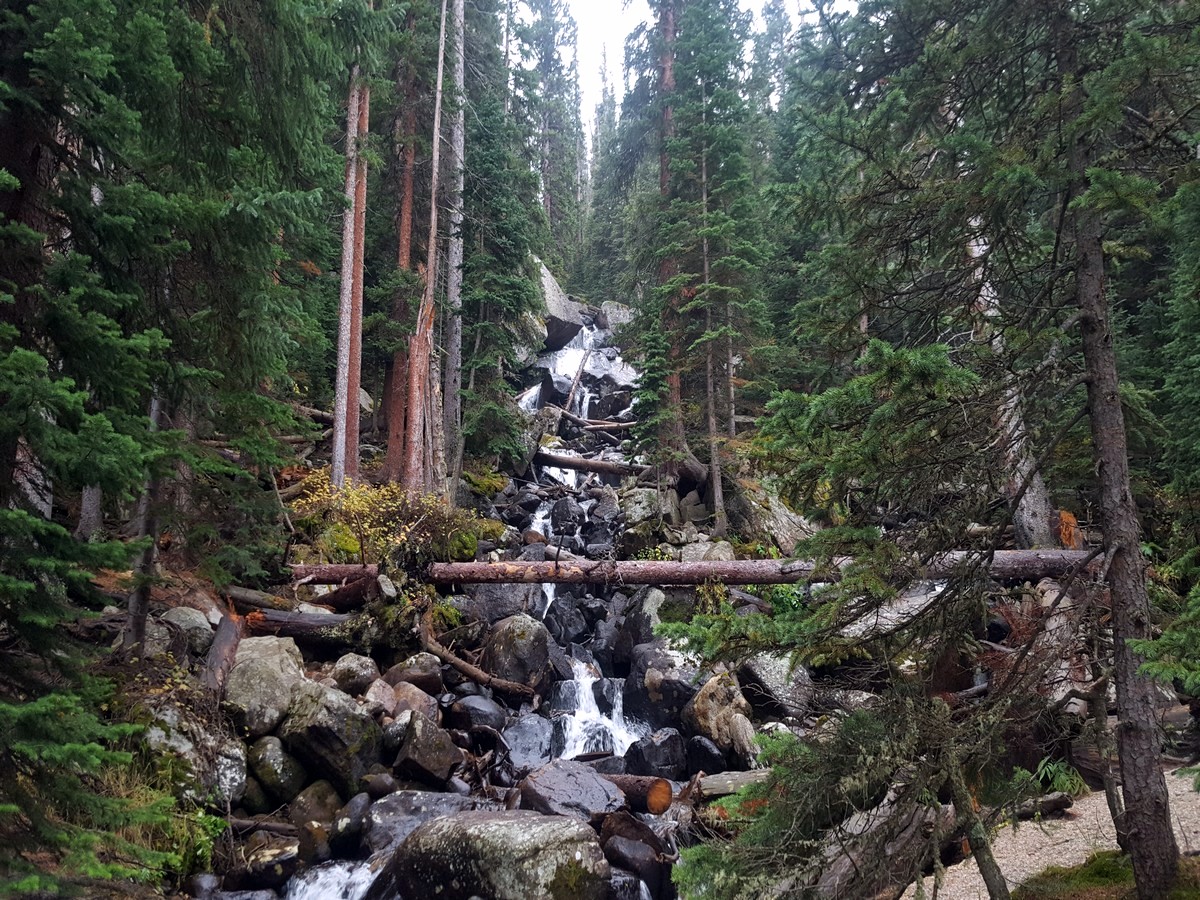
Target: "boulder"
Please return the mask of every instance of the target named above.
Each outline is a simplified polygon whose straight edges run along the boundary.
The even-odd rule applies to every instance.
[[[324,773],[347,797],[357,793],[360,780],[373,763],[378,762],[381,742],[381,730],[372,717],[342,692],[308,681],[297,686],[287,717],[279,733],[284,745],[311,771]]]
[[[482,726],[491,728],[499,732],[503,730],[508,718],[507,712],[495,701],[482,696],[466,696],[453,703],[447,714],[448,726],[469,732],[473,728]]]
[[[360,836],[364,828],[366,816],[371,805],[371,798],[365,791],[353,797],[336,812],[329,834],[329,840],[333,853],[339,856],[352,855],[356,853]]]
[[[336,661],[330,674],[340,690],[351,696],[357,696],[363,693],[380,675],[378,667],[370,657],[354,653],[347,653]]]
[[[754,741],[754,730],[748,719],[752,712],[750,705],[741,692],[735,677],[729,673],[721,673],[710,678],[685,707],[682,713],[682,720],[685,726],[694,733],[707,737],[723,751],[735,753],[743,762],[751,762],[758,753]]]
[[[519,718],[517,722],[505,729],[502,735],[510,749],[510,759],[514,768],[519,771],[535,768],[549,761],[551,753],[553,729],[552,723],[541,715],[527,714]]]
[[[733,545],[726,541],[717,541],[715,542],[704,542],[687,544],[682,547],[680,556],[681,562],[718,561],[733,561],[736,557]]]
[[[527,615],[521,614],[503,619],[494,626],[483,647],[482,667],[493,676],[537,688],[541,685],[545,677],[550,656],[549,647],[551,640],[546,626]]]
[[[372,856],[379,856],[394,850],[421,824],[435,818],[478,809],[498,809],[500,805],[491,801],[454,794],[409,790],[403,790],[392,793],[372,804],[366,814],[363,825],[362,842]]]
[[[394,716],[396,712],[397,700],[395,688],[381,678],[377,678],[366,690],[363,697],[364,705],[371,714],[375,715]]]
[[[428,694],[436,696],[444,690],[441,668],[441,662],[435,655],[425,652],[420,652],[391,667],[383,676],[384,681],[394,686],[401,682],[413,684]]]
[[[206,615],[199,610],[188,607],[174,607],[163,614],[162,619],[179,627],[186,637],[190,654],[198,657],[204,655],[211,645],[214,637],[213,629]]]
[[[289,818],[292,823],[298,826],[306,822],[313,821],[329,824],[333,822],[339,809],[343,806],[343,801],[336,788],[328,780],[319,780],[301,791],[292,801],[289,806]]]
[[[758,654],[745,662],[736,670],[743,694],[754,708],[768,715],[801,719],[807,716],[813,704],[815,689],[808,671],[801,665],[793,665],[787,657],[779,654]]]
[[[679,516],[678,498],[674,491],[668,490],[661,492],[654,488],[635,488],[624,491],[620,496],[622,509],[624,510],[627,528],[632,528],[644,522],[655,524],[660,522],[677,523]]]
[[[610,330],[615,330],[633,321],[635,314],[631,307],[615,301],[604,301],[601,305],[599,314],[597,318],[597,323],[600,327]]]
[[[255,777],[269,797],[277,803],[289,803],[297,796],[307,781],[308,775],[302,764],[286,752],[280,739],[274,736],[265,736],[257,741],[249,748],[248,757],[249,766]]]
[[[670,879],[670,864],[660,860],[658,854],[647,844],[618,835],[609,838],[604,847],[604,855],[611,865],[633,873],[646,885],[650,897],[658,897],[665,880]]]
[[[482,622],[490,626],[503,619],[533,610],[541,600],[540,584],[481,584],[464,586],[464,594],[451,597],[450,602],[462,615],[465,620]]]
[[[170,694],[148,702],[154,720],[144,733],[144,740],[155,752],[176,755],[185,764],[177,768],[178,779],[175,785],[177,795],[183,798],[225,809],[237,804],[243,796],[247,779],[246,748],[242,742],[213,727],[210,719],[201,716]]]
[[[630,670],[624,685],[623,700],[625,717],[649,723],[654,727],[668,727],[678,723],[684,708],[697,693],[698,668],[683,655],[668,648],[663,640],[658,640],[636,646],[631,655]]]
[[[448,779],[455,768],[462,762],[463,753],[454,743],[449,734],[420,712],[405,712],[396,719],[395,727],[404,727],[404,732],[393,767],[398,774],[441,785]]]
[[[560,536],[573,533],[584,519],[586,514],[578,502],[571,497],[563,497],[554,503],[551,509],[550,520],[555,535]]]
[[[639,379],[637,370],[623,359],[616,348],[605,348],[590,354],[584,367],[584,378],[589,385],[599,389],[602,396],[608,396],[616,394],[629,394],[637,387]],[[622,408],[628,404],[630,397],[619,404]],[[606,414],[612,414],[620,410],[605,410]]]
[[[549,350],[561,350],[576,336],[583,326],[583,309],[582,305],[570,299],[544,264],[540,264],[540,279],[541,291],[546,307],[545,327],[546,331],[545,347]]]
[[[725,754],[713,741],[702,735],[693,735],[686,743],[686,758],[687,774],[691,776],[703,771],[707,775],[719,774],[727,770],[727,766]]]
[[[225,685],[225,703],[237,725],[252,739],[271,732],[279,725],[292,703],[294,693],[304,680],[303,661],[298,648],[292,638],[264,637],[251,637],[240,640],[236,658]]]
[[[593,829],[573,819],[518,810],[465,812],[432,820],[419,826],[395,852],[363,900],[396,900],[419,897],[437,897],[441,900],[465,900],[475,897],[504,900],[604,900],[611,871]]]
[[[662,728],[632,744],[625,755],[625,766],[627,774],[665,778],[672,781],[682,779],[687,767],[686,745],[681,734],[675,728]]]
[[[588,822],[625,806],[625,795],[616,785],[600,776],[596,771],[584,764],[560,759],[551,762],[531,772],[519,785],[522,809],[533,810],[548,815],[571,816]]]
[[[406,682],[399,682],[393,687],[394,707],[393,715],[397,716],[406,711],[412,711],[420,713],[436,724],[440,717],[440,710],[436,699],[413,684]]]
[[[815,534],[818,528],[791,510],[781,498],[776,484],[772,480],[766,479],[756,484],[743,480],[739,483],[743,489],[727,501],[731,522],[745,541],[757,541],[777,547],[783,556],[790,556],[794,553],[797,543]]]
[[[254,777],[247,776],[240,804],[241,808],[251,815],[267,814],[275,807],[275,803],[269,798],[262,786]]]

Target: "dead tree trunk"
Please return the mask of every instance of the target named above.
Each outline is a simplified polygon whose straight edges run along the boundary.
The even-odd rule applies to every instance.
[[[450,231],[447,258],[447,303],[449,311],[446,340],[446,358],[444,384],[444,436],[448,467],[447,496],[453,501],[462,468],[463,441],[461,405],[463,320],[462,305],[464,246],[463,228],[465,145],[465,59],[464,0],[454,0],[453,19],[455,50],[453,78],[455,106],[450,142],[452,181],[450,196]]]
[[[367,155],[356,149],[354,159],[356,171],[355,180],[353,255],[349,336],[349,350],[347,360],[347,395],[344,462],[345,477],[352,483],[357,482],[359,467],[359,449],[363,296],[367,170]],[[365,83],[360,86],[357,131],[359,139],[365,141],[369,133],[370,87]]]
[[[290,566],[294,580],[298,583],[317,584],[339,584],[359,578],[375,578],[380,573],[376,564],[294,564]]]
[[[540,450],[535,453],[534,462],[547,466],[620,476],[643,474],[644,468],[618,462],[552,454]]]
[[[214,693],[218,699],[222,696],[227,677],[236,660],[237,649],[240,642],[243,621],[235,614],[230,614],[223,617],[216,631],[213,642],[206,656],[202,674],[202,682],[206,688]]]

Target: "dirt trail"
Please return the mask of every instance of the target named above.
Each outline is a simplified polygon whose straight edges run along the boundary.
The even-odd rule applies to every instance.
[[[1072,866],[1082,863],[1096,851],[1117,848],[1113,826],[1103,793],[1099,791],[1080,799],[1063,817],[1036,823],[1020,823],[1016,829],[1009,826],[1000,829],[993,837],[993,851],[1011,889],[1050,866]],[[1192,789],[1192,778],[1168,770],[1166,777],[1176,834],[1181,852],[1200,851],[1200,794]],[[973,858],[947,869],[937,896],[946,900],[987,900],[988,895]],[[925,878],[926,897],[933,897],[934,878]],[[916,886],[912,885],[903,895],[906,900],[916,897]]]

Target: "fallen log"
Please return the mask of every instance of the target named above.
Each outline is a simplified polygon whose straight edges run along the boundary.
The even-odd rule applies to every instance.
[[[651,776],[621,775],[600,773],[601,777],[616,785],[624,793],[630,808],[636,812],[647,812],[659,816],[670,807],[673,797],[672,785],[668,780]]]
[[[378,566],[374,564],[294,564],[290,566],[295,581],[310,584],[340,584],[359,578],[376,578],[379,573]]]
[[[533,461],[542,465],[588,472],[621,476],[642,474],[647,468],[618,462],[554,454],[539,450],[535,453]]]
[[[233,602],[240,612],[245,613],[256,610],[266,609],[284,611],[293,611],[297,605],[294,600],[265,592],[230,584],[221,591],[222,596]]]
[[[229,817],[225,820],[230,830],[240,833],[262,831],[271,834],[286,836],[294,836],[298,834],[298,828],[292,823],[269,819]]]
[[[703,776],[699,780],[697,793],[700,800],[706,800],[730,795],[748,786],[762,783],[768,780],[771,774],[771,769],[764,768],[747,771],[723,773]]]
[[[318,603],[338,611],[347,611],[359,608],[365,604],[370,597],[376,585],[376,577],[360,577],[343,585],[332,591],[317,598]]]
[[[1015,817],[1019,820],[1023,821],[1043,817],[1067,810],[1073,806],[1073,798],[1065,792],[1053,792],[1043,796],[1024,801],[1016,808]]]
[[[201,676],[202,683],[220,699],[223,695],[226,679],[235,662],[243,628],[243,620],[235,613],[229,613],[221,619],[205,659]]]
[[[698,562],[585,560],[576,560],[568,562],[504,562],[434,563],[428,568],[427,577],[436,584],[503,583],[667,584],[700,584],[717,581],[726,584],[788,584],[816,580],[836,580],[849,559],[838,560],[835,571],[819,571],[812,562],[800,560],[747,560]],[[1089,558],[1086,551],[1048,550],[995,551],[990,560],[970,551],[952,551],[936,557],[926,566],[914,568],[914,577],[932,579],[946,577],[973,565],[983,566],[993,578],[1005,580],[1041,577],[1066,573]]]
[[[367,633],[374,628],[374,621],[371,617],[360,614],[335,614],[286,612],[271,610],[259,610],[245,616],[246,629],[250,635],[288,637],[300,642],[336,647],[361,646],[361,652],[369,652],[371,642]]]

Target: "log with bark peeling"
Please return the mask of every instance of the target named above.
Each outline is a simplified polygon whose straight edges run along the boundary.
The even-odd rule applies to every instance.
[[[295,581],[310,584],[341,584],[360,578],[376,578],[380,572],[377,564],[292,564],[291,568]]]
[[[428,570],[428,578],[438,584],[499,583],[670,584],[701,584],[712,581],[728,584],[786,584],[817,580],[836,580],[840,571],[818,571],[812,562],[798,560],[755,560],[676,562],[648,561],[574,560],[570,562],[507,562],[433,563]],[[994,578],[1005,580],[1063,575],[1087,560],[1089,554],[1083,551],[1048,550],[995,551],[990,560],[970,551],[955,551],[939,555],[927,565],[914,567],[914,576],[921,578],[946,577],[965,567],[980,565]],[[839,569],[849,563],[848,559],[838,560]]]
[[[770,769],[765,768],[739,772],[729,772],[704,776],[699,779],[698,790],[698,799],[705,800],[731,795],[742,789],[751,785],[760,784],[768,780],[771,773]]]
[[[574,470],[621,476],[642,474],[646,468],[608,460],[592,459],[580,457],[558,455],[539,450],[535,454],[533,461],[541,465]]]
[[[337,614],[286,612],[271,610],[260,610],[249,614],[245,617],[246,629],[252,636],[265,636],[290,637],[299,642],[340,648],[353,646],[361,652],[368,652],[372,642],[367,634],[374,625],[373,618],[364,614]]]
[[[230,585],[221,590],[221,594],[233,603],[243,613],[256,610],[266,609],[284,611],[291,611],[295,609],[297,603],[292,599],[257,590],[234,585]]]
[[[222,618],[216,630],[213,641],[206,656],[201,676],[202,683],[220,699],[223,695],[226,679],[235,662],[244,622],[236,613],[229,613]]]

